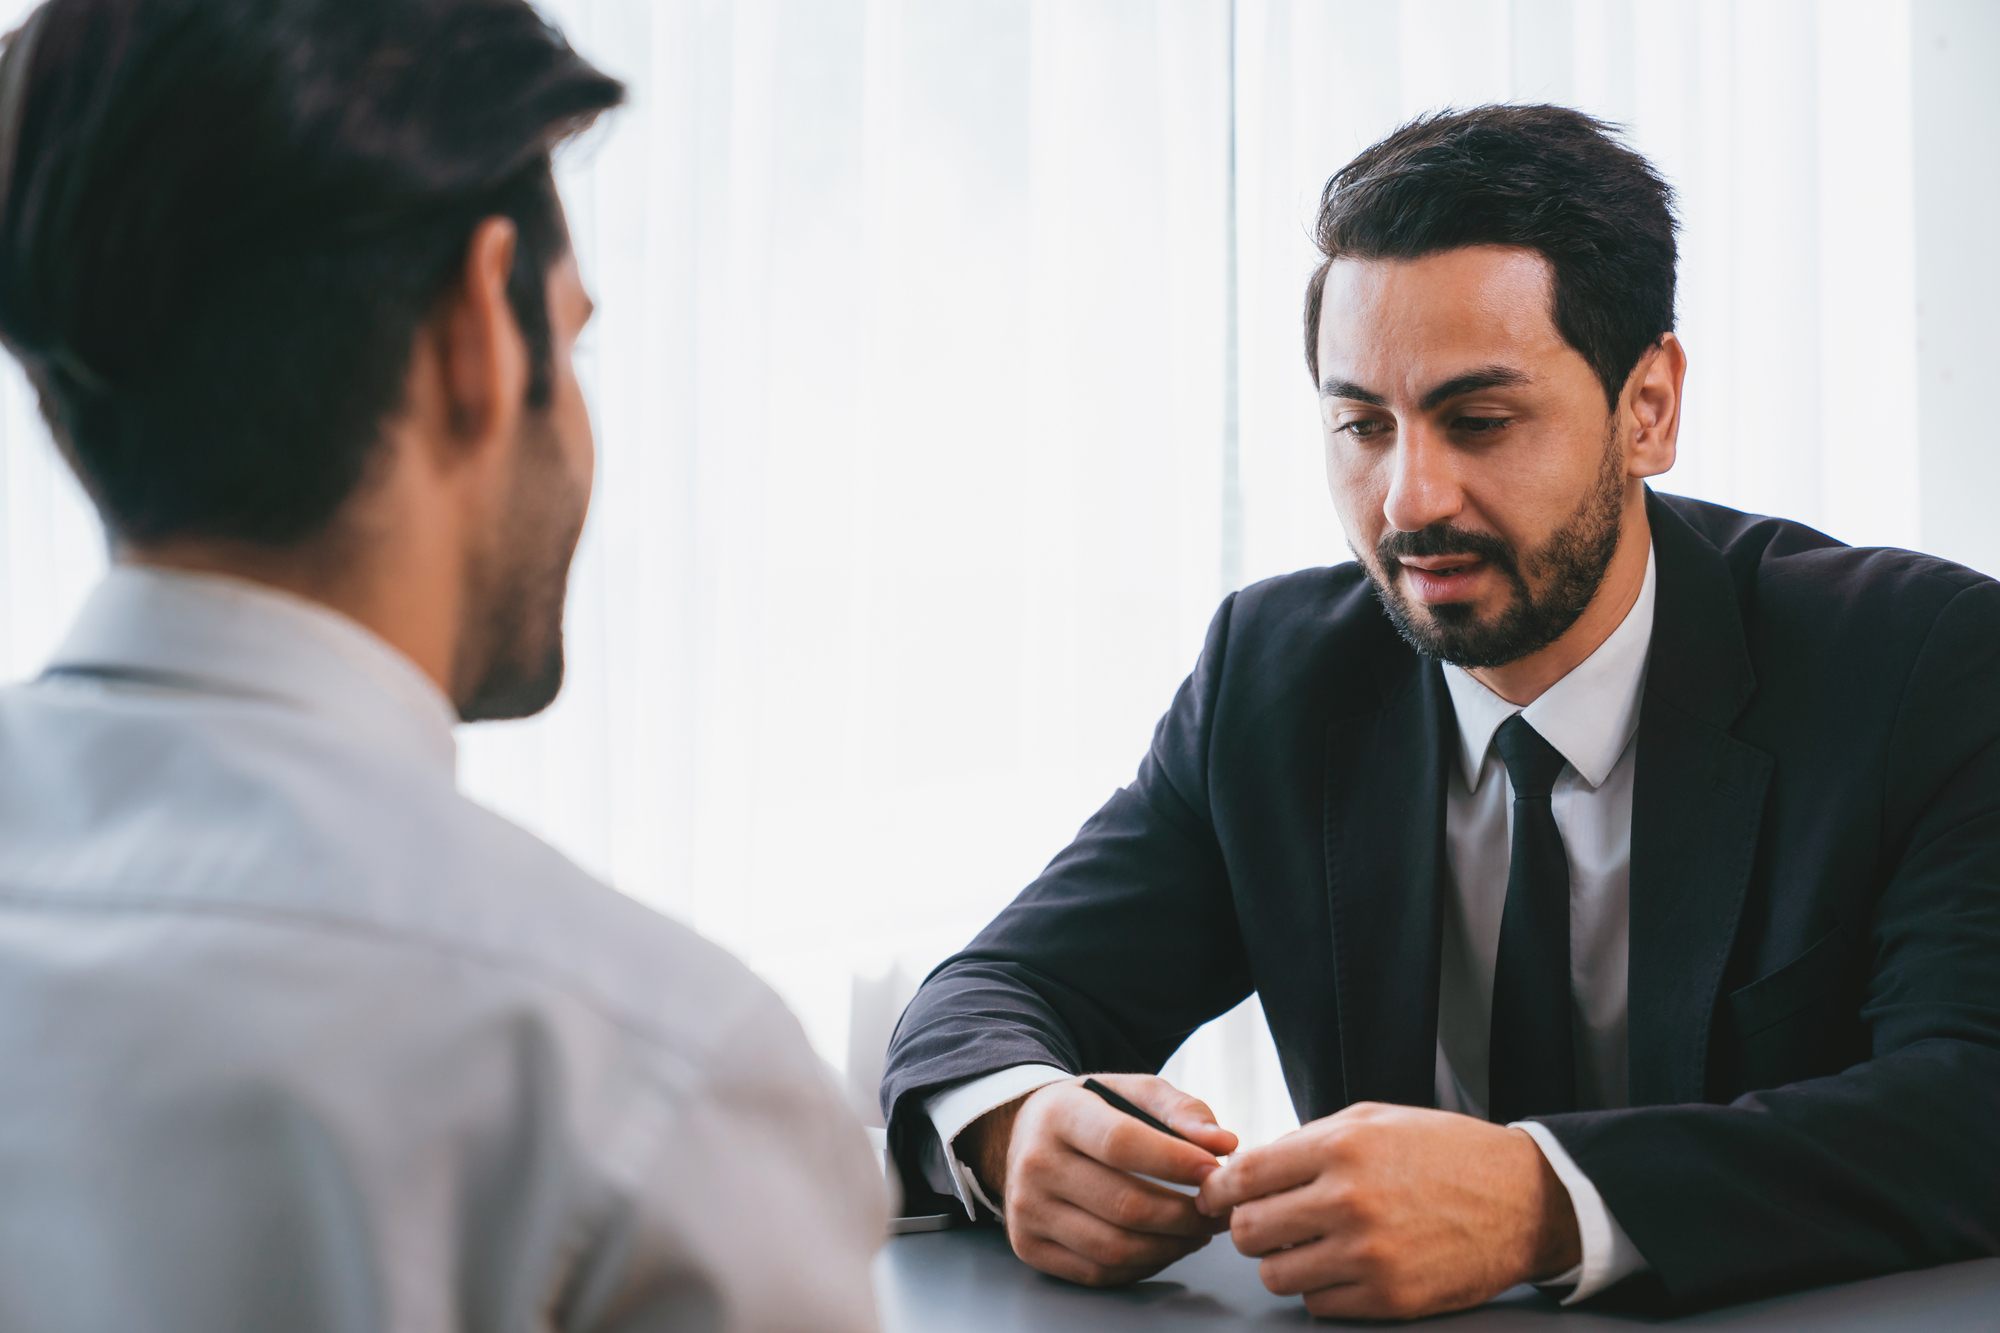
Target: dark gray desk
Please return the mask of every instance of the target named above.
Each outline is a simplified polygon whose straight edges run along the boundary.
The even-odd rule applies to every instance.
[[[1256,1262],[1236,1254],[1225,1236],[1147,1282],[1116,1291],[1090,1291],[1041,1276],[1015,1259],[998,1230],[981,1229],[902,1236],[889,1241],[875,1263],[884,1333],[1051,1333],[1159,1329],[1216,1330],[1314,1325],[1297,1298],[1274,1298],[1259,1283]],[[2000,1328],[2000,1259],[1989,1259],[1807,1292],[1665,1322],[1665,1326],[1764,1333],[1903,1333],[1992,1333]],[[1567,1310],[1523,1287],[1482,1308],[1428,1323],[1470,1333],[1545,1329],[1550,1333],[1629,1333],[1651,1321]]]

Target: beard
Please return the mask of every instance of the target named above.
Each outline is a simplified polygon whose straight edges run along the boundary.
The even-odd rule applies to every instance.
[[[1442,522],[1415,532],[1388,532],[1376,546],[1376,568],[1367,569],[1377,596],[1402,638],[1419,652],[1466,669],[1505,666],[1543,649],[1566,633],[1589,605],[1601,585],[1622,533],[1623,464],[1613,438],[1607,438],[1603,462],[1594,486],[1569,519],[1539,549],[1522,559],[1511,545],[1494,535],[1462,531]],[[1401,584],[1399,557],[1429,557],[1469,554],[1488,562],[1512,585],[1512,595],[1497,617],[1482,623],[1472,603],[1445,603],[1420,608],[1411,602]]]
[[[559,695],[564,676],[563,620],[569,569],[582,529],[589,498],[564,466],[561,446],[545,414],[530,413],[524,421],[515,470],[494,544],[471,571],[461,646],[460,680],[470,677],[470,687],[459,691],[458,714],[466,722],[525,718],[543,710]]]

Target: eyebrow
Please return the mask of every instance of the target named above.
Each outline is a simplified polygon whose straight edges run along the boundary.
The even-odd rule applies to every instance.
[[[1462,374],[1435,386],[1425,393],[1420,403],[1421,410],[1428,411],[1451,399],[1483,389],[1518,386],[1529,382],[1530,377],[1523,371],[1500,365],[1491,365]],[[1328,380],[1321,387],[1322,396],[1361,402],[1376,407],[1387,407],[1387,397],[1351,381]]]
[[[1501,365],[1492,365],[1463,374],[1434,387],[1426,393],[1420,403],[1421,410],[1429,411],[1450,400],[1482,389],[1519,386],[1528,382],[1529,377],[1525,372]]]
[[[1362,402],[1375,407],[1387,407],[1387,401],[1384,396],[1350,381],[1327,380],[1321,387],[1322,396]]]

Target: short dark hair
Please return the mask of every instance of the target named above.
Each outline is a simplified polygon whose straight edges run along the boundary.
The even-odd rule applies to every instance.
[[[1613,139],[1614,127],[1570,108],[1547,105],[1496,105],[1417,118],[1361,153],[1332,177],[1323,190],[1315,238],[1324,260],[1309,281],[1305,313],[1305,356],[1318,382],[1317,342],[1325,277],[1335,259],[1412,259],[1469,245],[1502,245],[1538,251],[1553,269],[1553,319],[1559,334],[1589,362],[1613,407],[1638,360],[1674,326],[1676,244],[1671,189],[1644,158]]]
[[[508,294],[531,356],[530,406],[547,405],[551,386],[546,276],[570,244],[551,174],[551,150],[623,99],[622,84],[591,67],[523,0],[47,0],[11,38],[0,66],[0,336],[29,372],[51,430],[115,536],[142,545],[185,534],[288,546],[320,532],[360,482],[384,421],[401,405],[415,333],[459,275],[473,230],[487,216],[511,217],[519,232]]]

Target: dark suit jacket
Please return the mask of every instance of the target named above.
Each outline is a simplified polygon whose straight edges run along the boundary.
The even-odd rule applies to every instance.
[[[1637,740],[1630,876],[1629,1109],[1544,1117],[1650,1263],[1673,1304],[1696,1304],[2000,1252],[2000,583],[1909,551],[1851,549],[1803,526],[1674,497],[1648,497],[1657,566],[1655,622]],[[893,1148],[914,1202],[933,1198],[916,1165],[924,1097],[942,1085],[1030,1061],[1081,1071],[1157,1071],[1193,1029],[1258,991],[1302,1121],[1366,1100],[1433,1106],[1445,785],[1455,720],[1439,667],[1404,644],[1352,563],[1258,583],[1226,599],[1133,784],[1117,792],[1035,882],[964,950],[933,972],[897,1027],[882,1092]]]

